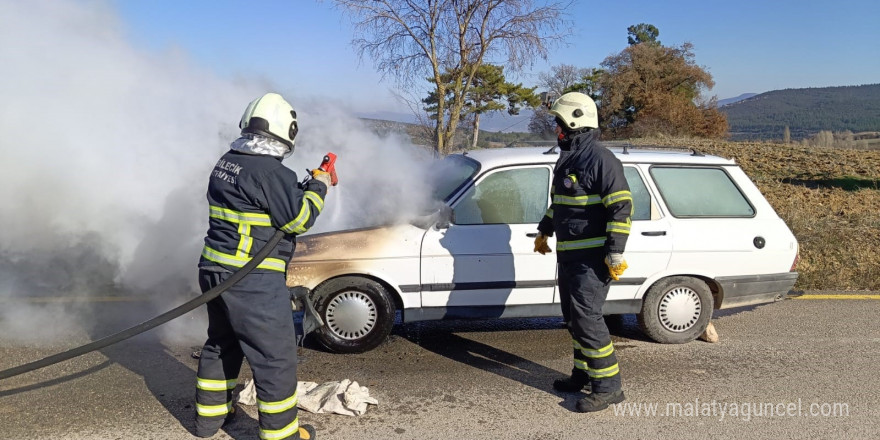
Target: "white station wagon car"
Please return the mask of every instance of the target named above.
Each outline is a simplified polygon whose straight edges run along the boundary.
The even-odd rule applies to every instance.
[[[316,332],[320,342],[333,352],[361,352],[377,347],[391,331],[398,309],[404,322],[445,319],[561,316],[555,254],[542,255],[533,251],[537,225],[550,203],[551,174],[559,153],[544,147],[475,150],[442,159],[435,192],[443,203],[435,213],[408,224],[301,236],[288,269],[288,287],[309,289],[316,309],[326,324]],[[607,315],[636,313],[641,327],[650,338],[662,343],[685,343],[703,333],[714,310],[770,302],[783,298],[796,282],[797,240],[749,178],[732,160],[681,150],[624,146],[610,148],[621,161],[633,196],[634,210],[625,256],[629,266],[621,280],[612,282],[603,312]]]

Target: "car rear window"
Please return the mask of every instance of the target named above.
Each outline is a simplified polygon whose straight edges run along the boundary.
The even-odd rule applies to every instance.
[[[680,167],[652,166],[650,172],[659,190],[661,195],[672,215],[676,217],[751,217],[755,215],[755,210],[730,177],[723,169],[714,167]]]

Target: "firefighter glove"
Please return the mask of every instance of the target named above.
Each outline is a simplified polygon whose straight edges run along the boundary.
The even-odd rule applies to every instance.
[[[606,265],[608,266],[610,275],[613,280],[619,280],[621,276],[628,267],[626,262],[623,257],[623,253],[610,253],[606,256],[605,261]]]
[[[328,190],[331,185],[331,175],[327,172],[320,169],[315,169],[311,171],[312,178],[318,180],[326,185]]]
[[[550,248],[547,243],[548,236],[541,233],[539,233],[535,240],[534,245],[535,243],[534,251],[542,254],[543,255],[552,252]]]

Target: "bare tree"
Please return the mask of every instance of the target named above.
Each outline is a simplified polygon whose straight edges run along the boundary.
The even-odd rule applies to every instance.
[[[423,98],[416,96],[415,91],[407,90],[390,90],[397,100],[407,106],[416,119],[411,137],[415,143],[432,149],[434,154],[438,152],[431,146],[434,135],[434,122],[426,112],[422,109]]]
[[[541,94],[542,107],[535,110],[530,118],[529,131],[542,137],[551,138],[555,136],[555,125],[554,118],[547,110],[555,99],[568,92],[576,91],[588,94],[598,103],[599,99],[597,92],[598,87],[597,83],[602,71],[594,68],[583,68],[565,64],[552,66],[550,72],[540,72],[538,79],[538,87],[547,90]]]
[[[825,148],[832,148],[834,145],[834,139],[833,132],[829,130],[821,130],[816,136],[817,146]]]
[[[581,82],[584,78],[590,74],[590,69],[577,67],[573,65],[563,64],[552,67],[550,72],[543,72],[539,74],[539,87],[546,89],[551,94],[558,97],[565,93],[570,87]]]
[[[549,109],[545,106],[538,106],[535,110],[530,118],[528,126],[529,132],[537,135],[544,139],[553,139],[555,136],[555,129],[556,125],[554,116],[549,113]]]
[[[558,43],[567,32],[566,22],[561,19],[565,4],[556,1],[536,7],[535,0],[333,0],[338,7],[354,19],[356,36],[353,42],[361,57],[371,59],[383,76],[391,76],[406,88],[415,87],[426,75],[433,84],[435,96],[451,96],[449,103],[439,99],[434,134],[436,151],[442,154],[448,150],[460,120],[466,97],[478,68],[486,60],[505,60],[508,69],[515,72],[539,57],[546,59],[550,45]],[[445,72],[451,75],[451,81],[446,81]]]

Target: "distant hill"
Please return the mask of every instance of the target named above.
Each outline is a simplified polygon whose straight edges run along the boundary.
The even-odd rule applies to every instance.
[[[375,111],[371,112],[359,112],[354,115],[362,119],[380,121],[385,121],[409,124],[417,123],[416,117],[410,113],[387,111]]]
[[[785,126],[789,126],[792,139],[799,139],[811,136],[820,131],[826,130],[838,132],[848,130],[854,132],[880,131],[880,83],[871,85],[778,90],[760,94],[719,108],[727,115],[730,126],[731,140],[758,139],[781,139]]]
[[[730,104],[741,101],[746,99],[758,95],[755,93],[745,93],[736,97],[719,100],[717,102],[718,107]]]
[[[506,133],[515,132],[528,132],[528,124],[533,111],[529,109],[522,109],[518,115],[512,116],[503,111],[484,114],[481,118],[480,129],[489,132],[502,132]],[[417,123],[417,118],[410,113],[406,113],[385,111],[379,111],[375,112],[361,112],[356,114],[359,118],[371,120],[380,120],[411,124]]]

